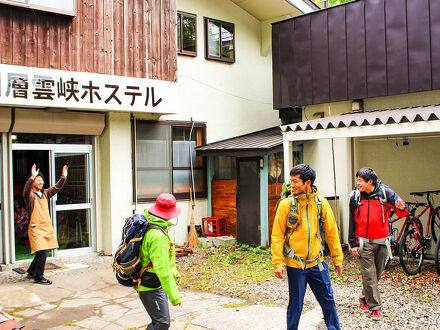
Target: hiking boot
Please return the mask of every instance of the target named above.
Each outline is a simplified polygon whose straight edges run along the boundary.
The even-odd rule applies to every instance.
[[[367,312],[369,311],[368,305],[366,303],[362,298],[359,298],[360,307],[362,311]]]
[[[29,280],[34,279],[34,276],[33,275],[28,273],[26,277],[26,279],[31,279]]]
[[[375,320],[380,320],[382,316],[381,314],[381,310],[373,310],[370,315],[370,319]]]
[[[42,279],[35,279],[34,282],[38,284],[45,285],[51,285],[52,283],[51,281],[45,278],[40,278]]]

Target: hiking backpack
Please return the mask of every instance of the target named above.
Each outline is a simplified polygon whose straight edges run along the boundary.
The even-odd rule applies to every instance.
[[[135,214],[134,215],[126,219],[123,227],[121,244],[116,251],[113,263],[113,269],[116,273],[116,279],[120,284],[128,287],[132,287],[139,284],[153,288],[156,288],[160,286],[160,282],[155,273],[147,272],[148,268],[152,267],[151,263],[144,267],[141,264],[140,251],[145,234],[150,228],[155,228],[160,230],[166,235],[165,231],[158,226],[150,224],[143,214]]]

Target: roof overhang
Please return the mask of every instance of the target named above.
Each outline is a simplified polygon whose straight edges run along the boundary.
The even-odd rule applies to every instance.
[[[311,12],[319,9],[319,7],[311,1],[305,0],[270,0],[272,1],[264,0],[230,0],[234,3],[241,8],[249,13],[260,21],[264,21],[280,17],[289,16],[291,17]]]
[[[406,135],[426,133],[440,133],[440,105],[414,108],[403,108],[391,110],[385,110],[345,114],[281,126],[284,141],[295,141],[314,140],[332,138],[366,137],[400,135]]]
[[[283,137],[279,126],[259,131],[236,137],[207,144],[196,148],[196,152],[197,156],[262,156],[281,151],[283,151]]]

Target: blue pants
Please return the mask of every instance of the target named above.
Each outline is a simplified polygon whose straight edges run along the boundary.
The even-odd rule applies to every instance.
[[[323,311],[325,322],[328,329],[340,329],[340,327],[329,274],[327,264],[323,261],[324,270],[320,271],[317,265],[313,267],[303,270],[300,268],[287,267],[287,271],[289,288],[289,302],[287,310],[287,329],[290,330],[298,329],[299,320],[302,312],[305,292],[308,284],[312,290]]]

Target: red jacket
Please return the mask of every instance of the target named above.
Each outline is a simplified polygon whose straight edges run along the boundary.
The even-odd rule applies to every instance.
[[[395,204],[397,200],[401,199],[395,192],[385,185],[383,185],[379,182],[371,194],[361,193],[359,203],[356,200],[356,195],[353,191],[350,200],[349,241],[351,248],[359,246],[358,237],[361,237],[371,239],[379,239],[388,237],[390,234],[389,224],[388,220],[393,209],[398,217],[404,217],[409,213],[407,209],[403,210],[395,209]],[[385,187],[386,199],[386,205],[382,205],[381,196],[383,193],[380,187],[381,186]],[[385,219],[383,215],[385,211]]]

